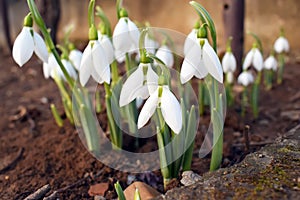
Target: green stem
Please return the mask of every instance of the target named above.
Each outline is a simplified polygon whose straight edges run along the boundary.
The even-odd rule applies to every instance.
[[[241,110],[241,115],[244,119],[245,115],[246,109],[248,102],[247,91],[247,87],[244,87],[242,95]]]
[[[258,117],[259,113],[259,108],[258,104],[259,96],[259,87],[261,82],[261,78],[262,74],[260,70],[258,73],[252,89],[252,99],[251,104],[252,102],[252,108],[254,119],[256,119]]]
[[[63,127],[63,121],[58,112],[54,104],[52,104],[50,105],[51,111],[52,113],[56,122],[59,127]]]
[[[64,75],[71,89],[72,87],[73,89],[74,85],[75,85],[73,80],[68,73],[66,69],[61,61],[60,57],[56,49],[51,37],[43,20],[34,2],[34,0],[27,0],[28,5],[34,19],[34,20],[40,29],[44,37],[46,43],[48,47],[53,54]]]
[[[112,73],[112,86],[116,84],[117,83],[119,79],[119,75],[117,62],[118,61],[114,60],[111,65]]]
[[[199,110],[200,116],[203,116],[205,109],[204,110],[205,106],[204,108],[205,102],[205,86],[203,82],[201,81],[199,81],[198,84],[198,94]]]
[[[277,77],[277,84],[282,84],[283,78],[284,68],[285,62],[284,53],[280,53],[278,59],[279,57],[279,67]]]
[[[211,99],[211,120],[213,123],[213,146],[211,159],[210,166],[210,170],[213,171],[219,168],[220,165],[222,161],[223,147],[223,117],[222,101],[221,97],[219,93],[218,84],[217,80],[211,77],[212,79],[212,89],[211,93],[213,93],[214,94],[210,96],[214,98],[215,99]]]
[[[265,70],[264,73],[264,81],[266,89],[266,90],[270,90],[272,89],[273,75],[273,71],[272,69],[270,70]]]
[[[98,91],[96,91],[95,97],[96,99],[96,103],[95,101],[96,107],[96,113],[100,113],[102,109],[100,98],[100,92]]]
[[[113,145],[112,144],[113,149],[118,150],[120,150],[122,147],[122,136],[120,130],[118,129],[113,116],[111,107],[111,103],[112,93],[111,93],[109,85],[106,83],[104,83],[105,90],[106,94],[105,97],[106,109],[108,120],[110,131],[111,140]]]

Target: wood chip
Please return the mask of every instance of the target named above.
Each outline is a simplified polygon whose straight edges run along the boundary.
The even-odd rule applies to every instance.
[[[109,189],[109,183],[98,183],[100,184],[91,185],[89,189],[88,194],[91,196],[96,196],[96,195],[100,196],[104,196],[106,191]]]

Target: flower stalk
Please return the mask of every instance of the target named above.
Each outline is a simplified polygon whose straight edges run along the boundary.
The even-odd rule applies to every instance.
[[[213,146],[211,158],[210,169],[212,171],[218,169],[220,165],[222,160],[223,144],[223,127],[224,123],[223,116],[223,112],[222,97],[219,92],[218,86],[218,82],[215,78],[209,75],[205,79],[212,84],[208,88],[210,96],[211,118],[213,125]],[[210,15],[204,7],[195,1],[191,1],[190,3],[194,8],[197,12],[203,24],[207,24],[207,27],[209,30],[212,42],[212,46],[216,54],[217,52],[217,37],[214,23]]]

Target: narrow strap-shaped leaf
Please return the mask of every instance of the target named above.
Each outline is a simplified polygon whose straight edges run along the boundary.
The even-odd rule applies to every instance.
[[[118,182],[114,184],[115,189],[117,193],[118,197],[119,200],[126,200],[123,190],[120,184],[118,183],[120,182]]]

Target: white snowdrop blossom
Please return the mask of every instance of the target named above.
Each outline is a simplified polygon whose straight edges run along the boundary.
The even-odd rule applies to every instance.
[[[224,73],[233,72],[235,72],[237,64],[236,58],[235,57],[231,51],[227,51],[224,56],[222,60],[222,65]]]
[[[164,63],[168,68],[172,68],[172,67],[174,64],[174,59],[172,51],[165,45],[162,45],[157,51],[155,55],[156,55],[156,57],[160,59],[160,60],[164,62]]]
[[[157,108],[160,108],[164,119],[167,124],[174,132],[174,133],[179,134],[182,128],[182,117],[181,108],[179,103],[175,96],[170,90],[168,85],[164,85],[162,86],[158,86],[156,90],[150,94],[150,96],[146,101],[139,115],[138,120],[138,127],[139,129],[143,127],[149,120],[154,113]]]
[[[186,56],[188,51],[192,48],[195,43],[197,43],[197,35],[198,29],[194,28],[188,35],[185,41],[184,46],[184,55]]]
[[[276,71],[278,66],[278,64],[276,58],[272,55],[271,55],[265,60],[264,64],[264,68],[268,70],[271,70]]]
[[[208,73],[212,75],[215,79],[221,83],[223,83],[223,72],[221,64],[219,59],[217,55],[213,49],[210,45],[207,39],[202,38],[198,39],[197,40],[187,53],[184,59],[181,70],[180,75],[181,83],[185,83],[190,80],[193,76],[195,76],[200,79],[205,77]],[[200,43],[202,44],[204,45],[200,45]]]
[[[47,80],[50,77],[54,79],[55,78],[64,79],[62,80],[66,81],[65,75],[63,73],[53,54],[51,52],[49,55],[48,63],[43,62],[43,70],[44,76]],[[74,79],[77,79],[77,74],[74,68],[71,63],[67,60],[65,59],[61,59],[62,63],[70,76],[71,77]]]
[[[135,24],[127,17],[121,17],[118,22],[114,30],[113,35],[113,45],[115,49],[115,58],[116,58],[118,62],[123,62],[125,58],[125,54],[127,53],[131,53],[138,52],[139,38],[140,34],[139,30]]]
[[[263,57],[259,49],[255,47],[253,47],[247,54],[244,61],[243,66],[243,70],[247,70],[251,65],[258,71],[261,71],[263,68]]]
[[[114,48],[112,43],[109,37],[105,34],[101,34],[100,30],[99,32],[98,30],[98,39],[105,52],[105,54],[107,58],[108,63],[111,64],[114,60],[115,59],[114,52]]]
[[[250,84],[254,82],[254,78],[252,74],[250,72],[246,71],[245,71],[241,73],[238,78],[238,83],[246,87]]]
[[[289,43],[287,39],[283,36],[281,36],[275,41],[274,46],[274,48],[277,54],[278,52],[279,54],[285,52],[285,53],[289,52]]]
[[[156,73],[153,70],[150,63],[140,63],[138,67],[128,78],[125,82],[122,88],[120,95],[119,103],[120,107],[124,106],[128,104],[132,101],[137,98],[145,99],[149,97],[149,94],[155,91],[158,85],[158,77]]]
[[[48,53],[46,45],[44,41],[40,35],[34,31],[32,27],[24,26],[21,32],[20,33],[17,37],[14,43],[12,52],[13,58],[17,64],[21,67],[32,57],[33,52],[44,62],[48,62]]]
[[[69,54],[69,58],[72,64],[75,68],[77,70],[81,69],[80,68],[81,61],[83,53],[77,49],[72,49],[74,50],[71,50]]]
[[[110,82],[110,67],[105,52],[100,43],[98,40],[90,40],[88,44],[83,53],[82,59],[79,72],[79,77],[81,85],[84,86],[88,81],[90,77],[91,75],[95,81],[101,84],[101,83],[105,82],[109,84]]]

